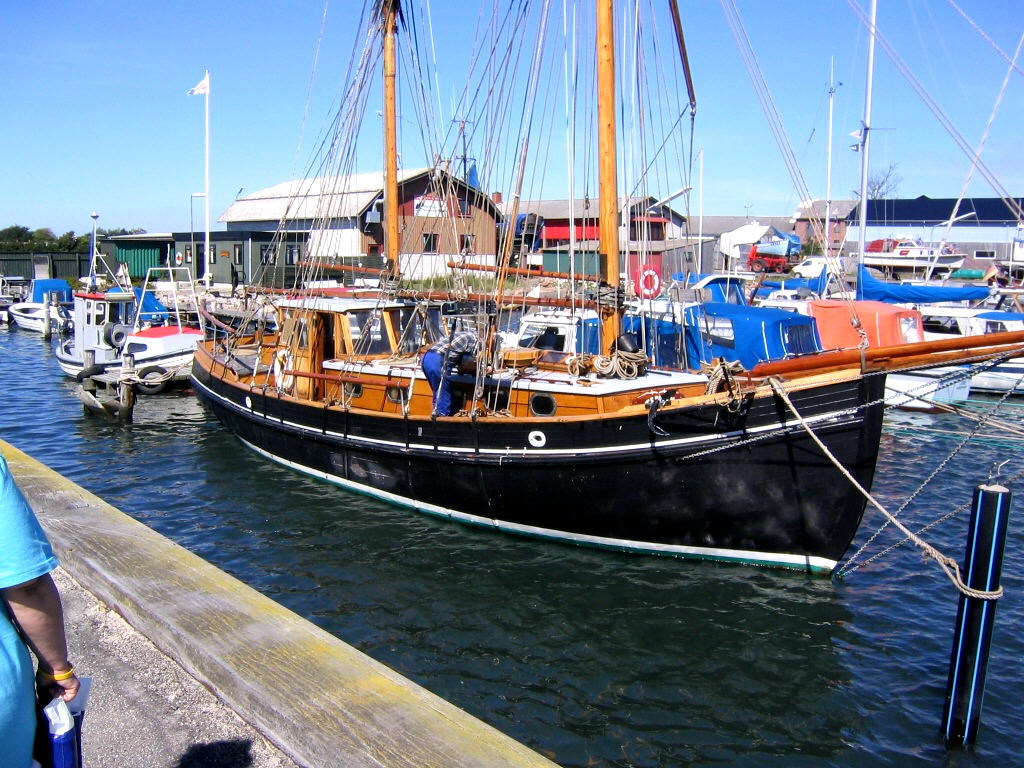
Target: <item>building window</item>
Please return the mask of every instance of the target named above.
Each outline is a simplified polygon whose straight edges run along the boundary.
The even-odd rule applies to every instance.
[[[995,250],[975,250],[973,255],[975,259],[986,259],[988,260],[995,259],[996,255]]]
[[[260,264],[273,264],[276,260],[269,244],[264,244],[260,246]]]
[[[457,200],[458,206],[458,214],[462,217],[469,217],[471,214],[471,208],[468,199],[463,199],[461,198]]]
[[[186,251],[185,258],[186,263],[192,263],[193,260],[192,255],[192,247],[186,247]]]
[[[433,195],[425,195],[414,198],[414,216],[419,217],[427,217],[440,218],[444,216],[444,208],[441,199]]]
[[[471,234],[462,234],[459,236],[460,248],[460,253],[475,253],[475,235]]]
[[[217,256],[216,251],[216,247],[213,245],[209,245],[209,262],[211,265],[216,263]]]
[[[438,233],[423,233],[423,253],[437,253],[438,247]]]
[[[297,263],[299,245],[288,245],[286,252],[286,265],[293,266]]]
[[[243,249],[242,244],[234,244],[234,264],[239,265],[243,265]]]

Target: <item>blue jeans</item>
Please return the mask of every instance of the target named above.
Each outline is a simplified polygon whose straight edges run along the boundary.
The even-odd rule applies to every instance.
[[[433,413],[439,416],[451,416],[452,398],[450,375],[446,375],[446,359],[439,352],[429,351],[423,355],[421,366],[434,394],[433,405]]]

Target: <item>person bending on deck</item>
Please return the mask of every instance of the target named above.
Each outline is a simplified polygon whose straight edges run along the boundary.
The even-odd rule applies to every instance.
[[[433,403],[433,414],[439,416],[450,416],[452,410],[451,369],[464,369],[470,362],[475,366],[476,358],[483,346],[477,333],[472,330],[463,330],[455,332],[432,345],[424,355],[421,366],[434,394]]]

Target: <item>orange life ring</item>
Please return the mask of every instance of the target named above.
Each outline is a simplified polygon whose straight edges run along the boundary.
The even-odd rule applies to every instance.
[[[660,276],[657,271],[652,268],[646,268],[640,272],[637,282],[637,294],[643,298],[648,299],[655,298],[660,292]]]

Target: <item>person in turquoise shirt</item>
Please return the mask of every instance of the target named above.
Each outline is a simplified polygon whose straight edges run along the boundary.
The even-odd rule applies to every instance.
[[[69,661],[60,598],[50,573],[58,564],[49,542],[29,505],[15,483],[4,458],[0,455],[0,587],[5,609],[0,612],[0,746],[3,764],[12,768],[30,768],[36,721],[35,706],[35,686],[45,697],[58,696],[69,702],[78,693],[79,682]],[[29,649],[34,653],[39,665],[35,675]]]

